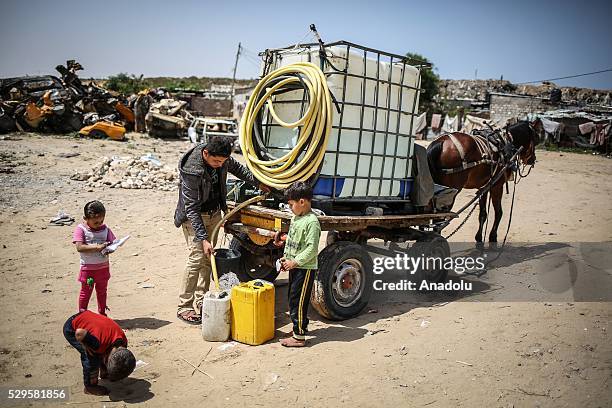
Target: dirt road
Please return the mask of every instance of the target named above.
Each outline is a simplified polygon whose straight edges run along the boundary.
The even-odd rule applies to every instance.
[[[358,407],[391,406],[605,407],[611,405],[612,345],[608,334],[612,302],[573,298],[567,291],[559,299],[539,291],[540,301],[522,302],[490,298],[452,299],[417,293],[399,298],[376,296],[362,316],[343,322],[328,322],[311,310],[311,348],[286,350],[275,340],[258,347],[203,342],[199,328],[183,324],[175,318],[179,276],[187,254],[182,233],[172,225],[177,192],[100,188],[92,189],[69,178],[76,170],[87,171],[103,156],[155,154],[172,167],[190,144],[182,141],[158,141],[131,134],[129,143],[19,134],[0,141],[0,311],[0,386],[23,387],[70,387],[72,403],[83,402],[83,406],[193,406],[337,406]],[[531,243],[518,260],[507,256],[503,265],[472,281],[489,288],[509,280],[523,289],[538,278],[533,265],[566,243],[612,241],[612,160],[588,155],[538,152],[538,163],[530,176],[519,184],[509,241]],[[125,329],[136,358],[147,363],[129,378],[113,385],[110,397],[83,396],[79,358],[62,336],[62,323],[76,311],[78,256],[70,241],[74,226],[50,226],[48,222],[61,208],[79,220],[85,201],[100,198],[107,207],[106,223],[120,236],[131,233],[132,239],[112,257],[108,299],[110,314]],[[290,331],[286,300],[286,277],[280,276],[277,289],[276,325],[279,336]],[[476,227],[476,215],[452,240],[472,242]],[[214,380],[194,370],[184,360],[197,364],[212,346],[206,361],[200,365]],[[601,266],[602,279],[609,283],[610,264]],[[462,192],[461,203],[474,193]],[[500,227],[500,237],[505,231],[506,216]],[[58,157],[66,153],[79,153],[74,157]]]

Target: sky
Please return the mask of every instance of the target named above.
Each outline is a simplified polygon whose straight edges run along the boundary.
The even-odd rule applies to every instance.
[[[146,76],[204,76],[231,77],[238,42],[245,48],[237,69],[237,78],[256,78],[259,73],[258,51],[313,40],[308,28],[311,23],[315,24],[323,40],[327,42],[343,40],[398,54],[417,52],[432,61],[442,79],[505,79],[517,83],[550,79],[608,69],[612,69],[612,1],[522,0],[491,1],[449,0],[426,1],[396,0],[339,1],[327,0],[279,1],[209,0],[195,1],[125,1],[30,0],[26,2],[5,0],[0,3],[0,78],[23,75],[57,74],[53,68],[69,59],[77,59],[85,68],[80,75],[85,78],[101,78],[121,72]],[[612,90],[612,72],[554,81],[558,85]]]

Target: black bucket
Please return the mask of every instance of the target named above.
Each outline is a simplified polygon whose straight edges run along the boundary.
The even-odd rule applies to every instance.
[[[241,266],[241,254],[238,250],[232,249],[220,248],[215,251],[215,258],[217,269],[217,273],[219,277],[229,272],[233,272],[238,276],[240,276]]]

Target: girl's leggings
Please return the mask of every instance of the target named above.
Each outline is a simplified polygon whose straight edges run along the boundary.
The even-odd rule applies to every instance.
[[[89,301],[95,288],[96,293],[98,312],[99,314],[106,315],[107,299],[107,288],[110,275],[108,268],[106,268],[99,271],[95,271],[92,275],[91,271],[87,276],[82,270],[80,278],[81,288],[78,301],[79,312],[87,310]],[[86,281],[88,276],[94,278],[94,283],[91,288]]]

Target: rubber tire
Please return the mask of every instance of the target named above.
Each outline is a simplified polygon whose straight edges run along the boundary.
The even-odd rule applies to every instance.
[[[450,247],[447,240],[439,234],[431,231],[424,239],[416,242],[410,250],[410,252],[416,256],[433,256],[445,258],[451,256]],[[415,281],[417,288],[420,287],[422,281],[425,280],[431,283],[438,283],[445,282],[448,276],[448,270],[443,268],[444,269],[431,271],[431,270],[418,269],[411,278],[411,280]]]
[[[262,279],[273,283],[280,273],[273,267],[257,263],[256,256],[250,252],[241,245],[239,240],[232,236],[229,246],[230,249],[238,250],[241,254],[241,268],[238,274],[238,277],[241,282],[247,282],[256,279]],[[261,273],[254,274],[250,271],[253,269],[258,269],[262,269]],[[251,241],[246,234],[241,234],[240,237],[245,240]]]
[[[372,293],[373,287],[372,283],[374,279],[373,268],[373,262],[369,254],[361,245],[348,241],[339,241],[330,245],[320,252],[318,259],[318,271],[314,281],[311,299],[311,304],[320,315],[331,320],[344,320],[357,316],[367,305]],[[338,266],[346,260],[351,258],[359,260],[364,267],[364,287],[361,296],[356,303],[348,307],[344,307],[340,305],[334,300],[331,286],[334,273]]]

